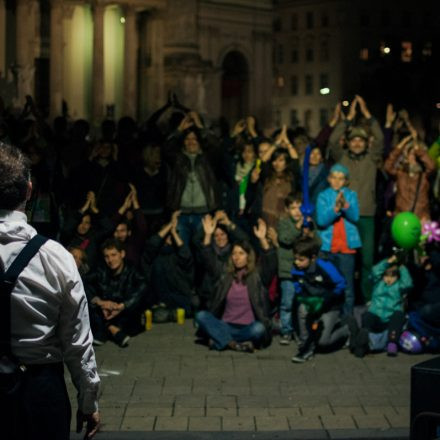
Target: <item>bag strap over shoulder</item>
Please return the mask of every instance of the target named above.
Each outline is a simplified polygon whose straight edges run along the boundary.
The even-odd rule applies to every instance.
[[[40,248],[49,238],[36,234],[25,246],[13,262],[5,273],[0,274],[0,355],[11,354],[11,293],[20,274],[30,261],[38,252]]]

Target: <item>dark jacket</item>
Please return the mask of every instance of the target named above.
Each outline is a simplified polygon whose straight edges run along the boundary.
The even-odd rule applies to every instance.
[[[126,312],[136,312],[142,304],[143,298],[146,292],[146,282],[144,277],[131,265],[126,261],[122,272],[118,275],[113,275],[112,271],[106,267],[102,267],[86,275],[84,282],[87,295],[90,303],[92,298],[96,296],[104,300],[108,300],[120,303],[124,303]]]
[[[269,312],[268,287],[273,278],[276,274],[276,252],[272,249],[262,253],[257,269],[252,272],[244,278],[248,291],[250,302],[256,319],[264,325],[267,331],[266,340],[263,345],[270,343],[270,337],[271,321]],[[214,294],[208,304],[208,310],[215,316],[220,319],[223,315],[227,296],[234,280],[234,275],[225,271],[223,267],[217,263],[213,250],[210,246],[206,246],[202,251],[211,275],[217,280],[214,287]]]
[[[324,301],[322,311],[323,313],[330,310],[340,308],[344,301],[344,291],[346,287],[346,282],[344,278],[335,266],[329,261],[318,258],[305,270],[299,270],[294,267],[291,272],[295,290],[295,295],[308,297],[315,296],[322,297]]]
[[[184,245],[178,247],[166,245],[164,240],[157,233],[147,240],[142,258],[142,272],[148,274],[152,304],[165,303],[168,308],[183,308],[189,313],[191,309],[191,300],[193,293],[194,278],[193,269],[193,257],[188,247]]]
[[[163,153],[164,158],[171,168],[167,188],[166,206],[170,211],[175,211],[181,208],[181,202],[182,198],[191,168],[191,161],[188,156],[183,153],[181,145],[181,138],[176,135],[170,138],[167,142],[164,148]],[[205,213],[216,209],[220,206],[220,201],[219,186],[215,172],[216,168],[215,164],[218,157],[213,151],[201,151],[195,159],[194,167],[194,171],[198,178],[207,204]]]

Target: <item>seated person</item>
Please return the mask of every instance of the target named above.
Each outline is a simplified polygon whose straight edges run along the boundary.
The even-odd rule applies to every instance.
[[[266,237],[267,227],[264,221],[259,218],[258,227],[254,227],[254,232],[259,241],[263,251],[257,268],[255,252],[249,243],[245,241],[236,242],[232,246],[232,250],[227,267],[218,264],[212,247],[208,244],[204,246],[203,251],[207,269],[216,281],[213,291],[213,295],[208,302],[208,310],[198,312],[195,319],[198,326],[200,335],[210,340],[210,347],[217,350],[230,349],[243,352],[253,352],[255,346],[267,345],[270,341],[270,322],[267,288],[276,272],[276,254],[270,247],[269,242]],[[204,216],[203,223],[205,233],[212,236],[217,226],[215,221],[209,216]]]
[[[217,211],[212,219],[216,226],[213,234],[208,234],[205,228],[197,232],[194,238],[194,242],[197,249],[200,262],[200,266],[203,270],[201,285],[198,291],[200,300],[199,309],[205,309],[207,300],[212,296],[213,290],[216,280],[212,278],[210,270],[206,270],[205,265],[207,261],[201,257],[203,247],[207,246],[211,246],[214,252],[216,264],[222,267],[226,267],[232,250],[232,243],[236,241],[241,241],[248,240],[247,234],[240,228],[230,220],[225,211]],[[209,222],[202,223],[203,226]]]
[[[110,235],[115,226],[113,221],[106,217],[99,216],[99,211],[96,207],[96,201],[94,192],[88,192],[85,204],[77,211],[73,212],[66,216],[65,223],[61,230],[60,239],[61,243],[67,247],[77,247],[85,251],[88,263],[90,267],[94,267],[97,261],[99,252],[99,246],[102,241]]]
[[[112,236],[123,244],[126,254],[126,260],[133,264],[138,269],[148,230],[145,217],[139,205],[136,188],[131,184],[129,184],[131,190],[124,202],[113,219],[116,225],[117,225]],[[130,208],[132,208],[133,219],[131,222],[124,217]]]
[[[90,319],[95,345],[101,345],[109,338],[122,347],[127,347],[130,335],[140,331],[142,319],[142,301],[145,294],[146,284],[144,277],[140,275],[132,265],[125,261],[125,252],[120,242],[113,239],[107,239],[101,247],[106,265],[89,273],[85,278],[85,286],[90,306]]]
[[[149,307],[163,303],[171,312],[178,308],[183,308],[188,316],[191,312],[191,300],[193,293],[194,278],[193,273],[193,258],[189,248],[185,245],[177,231],[178,218],[181,211],[177,211],[173,213],[171,220],[162,227],[159,232],[148,239],[142,258],[142,273],[148,273],[150,282]]]
[[[292,358],[292,362],[299,363],[305,362],[312,358],[317,347],[332,347],[344,341],[350,335],[347,325],[341,325],[340,319],[342,307],[344,303],[344,290],[346,286],[346,281],[335,266],[329,261],[318,258],[320,243],[315,237],[303,236],[295,242],[293,250],[294,254],[294,266],[291,272],[294,285],[295,295],[300,303],[298,310],[299,340],[299,352]]]
[[[85,251],[79,247],[72,246],[68,246],[68,250],[72,255],[74,258],[76,265],[81,276],[84,276],[90,269],[87,262],[87,257]]]
[[[405,296],[412,287],[412,279],[406,267],[402,265],[397,264],[397,258],[394,254],[393,256],[376,264],[372,269],[373,287],[372,300],[367,312],[362,315],[362,328],[359,329],[354,318],[349,319],[350,335],[350,350],[358,357],[363,357],[368,351],[369,339],[368,332],[378,333],[388,329],[388,335],[387,354],[390,356],[396,356],[398,351],[398,343],[403,326],[405,322],[404,305],[404,300]]]

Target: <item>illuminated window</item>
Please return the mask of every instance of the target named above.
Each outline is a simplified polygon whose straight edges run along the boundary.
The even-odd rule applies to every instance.
[[[368,60],[369,56],[369,52],[368,48],[362,48],[360,51],[360,59],[366,61]]]
[[[391,53],[391,49],[383,40],[380,44],[380,52],[381,56],[385,56],[390,54]]]
[[[412,43],[408,41],[403,41],[401,44],[401,58],[402,62],[411,62],[412,60]]]
[[[281,76],[278,76],[276,80],[276,84],[278,88],[284,88],[285,84],[285,80],[283,76],[279,75]]]

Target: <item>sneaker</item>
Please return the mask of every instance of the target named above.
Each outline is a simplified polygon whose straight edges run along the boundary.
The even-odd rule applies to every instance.
[[[122,331],[118,331],[114,336],[113,334],[113,338],[116,344],[122,348],[124,348],[128,347],[128,343],[130,339],[131,338]]]
[[[306,349],[300,349],[296,355],[292,357],[291,361],[294,363],[304,363],[310,359],[314,356],[314,351],[311,347]]]
[[[391,357],[396,357],[398,353],[398,348],[397,344],[393,342],[389,342],[387,346],[387,355]]]
[[[280,345],[289,345],[292,339],[292,336],[289,334],[285,334],[281,335],[279,342]]]
[[[232,341],[229,345],[230,348],[235,351],[245,353],[253,353],[254,351],[254,346],[252,342],[250,341],[246,341],[238,343],[239,342]]]

